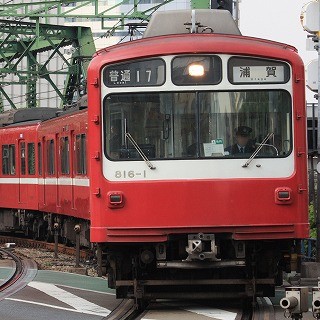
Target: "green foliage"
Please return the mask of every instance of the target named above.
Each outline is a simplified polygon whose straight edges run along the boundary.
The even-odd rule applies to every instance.
[[[309,206],[309,214],[310,232],[310,238],[316,239],[317,230],[316,229],[316,219],[314,210],[314,206],[312,202]]]

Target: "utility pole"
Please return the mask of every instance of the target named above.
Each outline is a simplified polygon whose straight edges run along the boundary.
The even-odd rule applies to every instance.
[[[314,0],[306,5],[303,9],[301,16],[301,22],[304,29],[306,31],[309,33],[308,38],[311,38],[314,44],[314,48],[318,54],[318,59],[310,63],[307,70],[307,87],[312,91],[316,92],[315,97],[318,101],[317,106],[317,152],[317,201],[314,201],[314,205],[316,228],[317,233],[316,256],[316,261],[320,263],[320,41],[320,0]]]
[[[317,95],[318,107],[317,114],[318,112],[317,131],[317,169],[320,162],[320,96],[319,98],[320,90],[320,48],[319,44],[320,34],[320,1],[317,2],[318,6],[318,26],[316,35],[316,39],[317,43],[316,42],[315,49],[317,50],[318,54],[318,86]],[[317,240],[316,249],[317,247],[316,261],[320,263],[320,173],[318,170],[317,179],[317,203],[316,218]]]

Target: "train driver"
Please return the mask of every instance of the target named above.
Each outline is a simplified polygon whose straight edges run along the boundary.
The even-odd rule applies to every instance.
[[[234,155],[236,154],[238,155],[251,153],[255,150],[255,146],[254,145],[250,139],[250,135],[252,131],[252,128],[245,126],[239,126],[239,127],[235,129],[235,144],[229,146],[224,150],[228,152],[229,152],[230,155]]]

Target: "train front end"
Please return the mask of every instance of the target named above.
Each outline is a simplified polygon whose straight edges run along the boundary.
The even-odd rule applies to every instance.
[[[289,271],[300,239],[308,237],[305,98],[304,93],[304,67],[295,49],[283,44],[235,35],[214,34],[210,32],[152,37],[108,48],[97,53],[89,67],[89,113],[91,241],[100,244],[102,265],[108,273],[109,286],[117,289],[117,296],[144,299],[180,297],[200,298],[238,296],[272,295],[275,285],[281,283],[282,271]]]

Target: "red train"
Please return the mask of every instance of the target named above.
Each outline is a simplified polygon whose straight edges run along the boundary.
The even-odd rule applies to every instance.
[[[3,126],[0,129],[1,161],[0,190],[3,195],[0,200],[0,206],[2,210],[0,225],[0,230],[7,232],[21,232],[35,238],[49,238],[53,235],[54,227],[58,227],[61,240],[66,242],[75,240],[74,226],[80,222],[82,226],[81,241],[83,245],[89,246],[89,229],[90,219],[89,196],[89,177],[87,167],[87,110],[61,113],[61,110],[48,108],[13,110],[2,114],[0,122]]]
[[[106,48],[94,54],[88,72],[88,109],[47,117],[52,119],[27,123],[16,123],[0,129],[2,152],[1,194],[8,195],[0,199],[4,218],[0,225],[4,229],[20,229],[39,237],[51,235],[55,223],[59,225],[62,240],[72,240],[74,224],[82,223],[82,243],[86,243],[90,225],[90,241],[100,245],[102,266],[108,273],[109,286],[117,289],[117,296],[135,298],[141,301],[158,297],[214,297],[271,295],[276,284],[281,283],[283,270],[289,271],[300,239],[308,237],[306,130],[304,66],[295,48],[285,44],[242,36],[227,12],[201,10],[193,12],[162,13],[153,17],[143,39]]]

